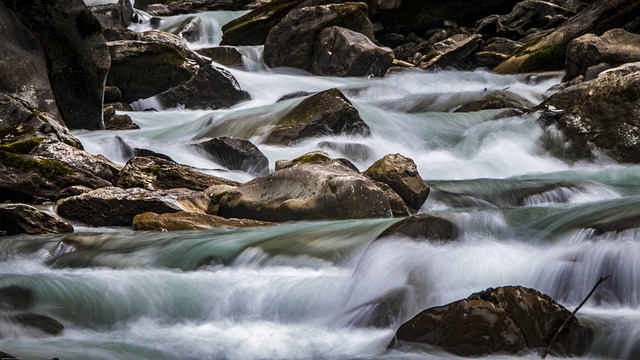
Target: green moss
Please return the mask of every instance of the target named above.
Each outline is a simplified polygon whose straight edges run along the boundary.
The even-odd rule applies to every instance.
[[[537,71],[560,70],[564,69],[565,65],[566,51],[566,45],[554,45],[532,53],[518,66],[518,72],[533,72]]]
[[[422,62],[427,62],[431,60],[440,55],[440,52],[436,51],[431,51],[426,54],[419,60]]]
[[[23,141],[17,141],[12,143],[0,145],[0,150],[12,153],[25,154],[29,153],[30,151],[45,140],[45,138],[33,138]]]
[[[337,192],[337,186],[333,183],[329,183],[328,186],[330,190],[333,194],[336,194]]]
[[[225,191],[220,193],[212,195],[210,197],[212,204],[218,204],[222,198],[223,197],[228,194],[228,191]]]
[[[307,154],[296,158],[291,161],[295,163],[306,164],[311,164],[324,162],[330,160],[328,157],[320,153],[310,153],[312,154]]]
[[[147,187],[145,183],[143,181],[139,180],[134,180],[128,184],[128,188],[141,188],[146,189]]]
[[[29,157],[25,155],[12,153],[6,151],[0,150],[0,161],[7,166],[19,169],[25,172],[36,172],[43,176],[59,175],[64,176],[68,175],[70,173],[70,169],[61,161],[54,159],[42,159],[42,160]]]
[[[163,168],[156,166],[151,166],[149,167],[148,167],[141,169],[142,172],[156,176],[157,176],[160,171]]]
[[[541,37],[539,38],[535,38],[531,40],[530,40],[522,46],[516,49],[508,56],[512,57],[516,57],[521,55],[530,47],[534,45],[540,41]]]

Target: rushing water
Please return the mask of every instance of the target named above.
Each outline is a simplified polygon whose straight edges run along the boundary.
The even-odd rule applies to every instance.
[[[61,337],[43,337],[14,327],[0,342],[0,350],[27,359],[327,359],[454,359],[436,349],[386,349],[397,327],[422,309],[451,302],[483,289],[504,285],[524,285],[547,293],[572,310],[601,276],[611,275],[578,314],[581,321],[597,330],[594,346],[584,359],[640,359],[640,243],[637,229],[605,233],[593,230],[593,225],[638,216],[640,205],[640,168],[601,159],[596,163],[568,164],[548,154],[541,145],[544,135],[533,114],[518,116],[502,109],[460,114],[451,111],[468,102],[481,98],[486,91],[505,89],[538,104],[559,79],[538,80],[517,76],[500,76],[486,72],[408,71],[377,79],[317,77],[289,69],[267,70],[258,63],[260,48],[244,49],[250,67],[229,69],[254,99],[226,110],[192,111],[178,108],[128,113],[142,129],[133,131],[96,131],[77,134],[88,151],[102,154],[119,163],[127,162],[124,145],[154,150],[202,170],[243,182],[252,177],[244,173],[228,171],[188,145],[203,138],[226,135],[251,139],[275,163],[321,147],[335,157],[347,157],[362,170],[387,153],[401,153],[413,159],[433,192],[421,210],[451,219],[461,230],[460,239],[447,243],[424,243],[398,237],[375,240],[395,219],[288,223],[266,228],[175,232],[137,232],[124,228],[91,228],[76,226],[76,235],[14,236],[0,241],[0,287],[16,284],[32,289],[36,298],[33,310],[60,320],[66,327]],[[310,139],[289,148],[261,144],[261,128],[302,99],[276,102],[281,96],[299,91],[317,91],[338,87],[348,96],[372,130],[371,137],[327,137]],[[239,13],[205,13],[198,16],[205,25],[193,48],[219,43],[219,26]],[[187,16],[163,18],[161,27],[179,34]],[[76,251],[61,242],[66,239],[80,241],[86,250]],[[339,143],[335,150],[323,147],[323,142]],[[518,358],[539,358],[533,352]],[[142,31],[148,24],[136,25]]]

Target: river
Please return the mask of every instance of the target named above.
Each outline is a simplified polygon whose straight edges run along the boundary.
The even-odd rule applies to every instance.
[[[420,212],[446,217],[461,229],[460,239],[450,242],[418,242],[398,236],[376,240],[379,234],[399,219],[380,219],[285,223],[269,228],[173,232],[135,232],[128,228],[91,228],[75,223],[75,235],[11,236],[0,241],[0,287],[17,284],[33,290],[35,299],[33,311],[51,316],[65,324],[63,336],[42,338],[17,328],[0,340],[0,350],[25,359],[404,359],[456,359],[434,348],[386,349],[398,326],[425,308],[445,304],[484,289],[504,285],[524,285],[548,294],[572,311],[601,276],[611,276],[578,313],[579,320],[595,329],[595,343],[584,359],[640,359],[640,243],[637,229],[601,233],[588,226],[638,215],[640,207],[640,166],[619,164],[603,157],[595,161],[569,164],[550,155],[542,145],[546,135],[536,121],[537,114],[515,114],[507,109],[454,114],[456,107],[483,97],[486,91],[506,90],[537,104],[543,100],[560,77],[499,76],[485,71],[468,72],[408,70],[377,79],[319,77],[291,69],[270,70],[260,63],[260,47],[244,47],[245,69],[228,68],[253,100],[222,110],[161,109],[151,98],[134,104],[139,109],[155,107],[158,111],[128,113],[141,130],[76,132],[86,150],[123,164],[126,160],[122,144],[157,151],[208,173],[240,181],[252,179],[247,173],[228,171],[188,145],[200,139],[224,135],[251,139],[269,159],[272,171],[276,160],[293,158],[320,147],[324,141],[358,145],[359,151],[322,149],[335,157],[348,157],[361,171],[386,154],[400,153],[415,160],[420,174],[433,191]],[[289,147],[263,145],[261,130],[275,115],[301,102],[300,98],[277,102],[280,97],[299,91],[314,92],[336,87],[344,91],[371,129],[371,137],[317,137]],[[242,13],[211,12],[198,15],[205,25],[193,48],[215,45],[220,41],[220,25]],[[79,236],[93,244],[90,250],[76,251],[60,242],[67,236]],[[162,28],[178,32],[185,15],[163,19]],[[537,359],[538,353],[494,357],[490,359]],[[134,27],[139,31],[149,28],[145,24]],[[204,258],[217,260],[202,266]],[[373,326],[382,317],[384,326]]]

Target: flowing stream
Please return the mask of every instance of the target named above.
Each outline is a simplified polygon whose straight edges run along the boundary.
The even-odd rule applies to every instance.
[[[507,109],[454,114],[456,107],[483,97],[486,91],[506,90],[538,104],[561,79],[495,75],[484,71],[468,72],[411,70],[376,79],[318,77],[291,69],[268,70],[260,62],[260,47],[241,48],[246,60],[244,69],[228,68],[253,99],[223,110],[159,109],[151,98],[137,103],[139,108],[155,107],[158,111],[128,113],[141,130],[80,132],[76,134],[89,152],[104,155],[118,163],[126,162],[126,147],[147,148],[209,173],[245,182],[252,176],[227,170],[189,145],[201,139],[225,135],[250,139],[268,156],[272,170],[275,160],[290,159],[319,148],[336,157],[346,157],[362,170],[387,153],[400,153],[413,159],[432,192],[421,211],[451,219],[461,230],[460,239],[445,243],[418,242],[398,236],[376,240],[379,234],[399,219],[381,219],[288,223],[266,228],[175,232],[135,232],[127,228],[89,228],[78,225],[74,235],[13,236],[0,241],[0,287],[19,284],[34,291],[35,303],[32,311],[50,316],[65,324],[63,336],[41,337],[14,327],[0,342],[0,350],[25,359],[406,359],[456,359],[435,348],[386,349],[399,325],[425,308],[451,302],[487,288],[505,285],[523,285],[545,292],[571,310],[578,305],[600,276],[611,276],[578,313],[579,320],[595,329],[595,343],[584,359],[640,359],[640,232],[634,228],[616,232],[597,231],[595,225],[637,217],[640,212],[640,167],[618,164],[603,157],[595,163],[568,164],[550,155],[541,144],[546,140],[534,114],[517,115]],[[303,99],[277,100],[282,96],[300,91],[313,92],[336,87],[344,92],[373,131],[370,137],[335,136],[310,139],[291,147],[262,145],[262,128]],[[191,46],[195,48],[216,45],[220,40],[220,25],[243,13],[213,12],[198,15],[202,31]],[[178,33],[195,15],[162,18],[160,28]],[[74,236],[88,245],[86,250],[76,251],[60,242]],[[536,353],[489,358],[540,358]],[[135,26],[136,31],[148,29],[147,23]]]

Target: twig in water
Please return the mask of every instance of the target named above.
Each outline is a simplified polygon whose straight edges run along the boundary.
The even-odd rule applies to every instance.
[[[555,334],[549,343],[548,346],[542,354],[540,359],[545,359],[549,352],[553,343],[559,335],[569,321],[574,317],[577,312],[587,301],[592,295],[600,284],[611,277],[609,275],[605,277],[600,277],[597,282],[589,293],[579,305],[572,313],[571,315],[567,317]]]

